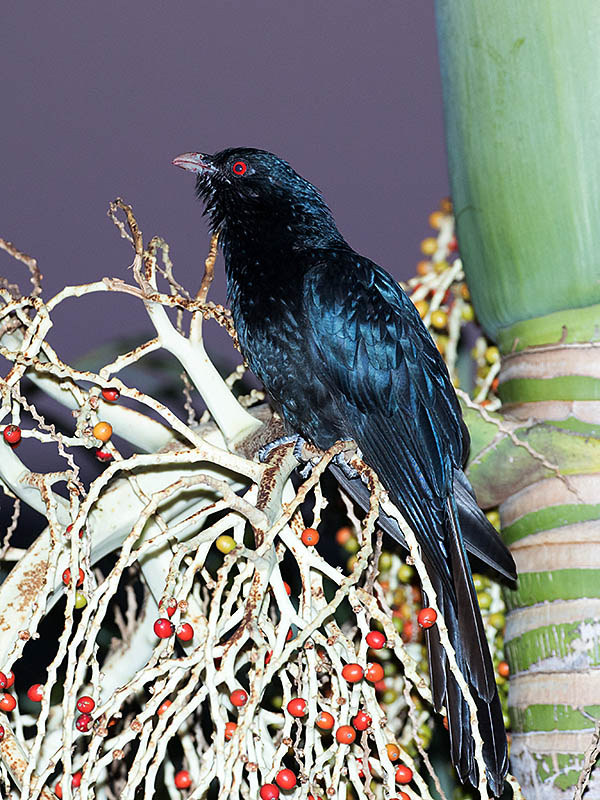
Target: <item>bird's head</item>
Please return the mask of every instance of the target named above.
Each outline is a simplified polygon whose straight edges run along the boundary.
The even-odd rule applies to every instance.
[[[196,174],[196,194],[205,202],[206,212],[210,215],[212,230],[221,230],[225,237],[248,235],[263,237],[268,230],[270,239],[286,239],[288,244],[309,239],[311,243],[341,238],[330,212],[317,189],[293,170],[286,161],[267,151],[251,148],[230,148],[211,155],[195,152],[186,153],[173,159],[173,164]]]

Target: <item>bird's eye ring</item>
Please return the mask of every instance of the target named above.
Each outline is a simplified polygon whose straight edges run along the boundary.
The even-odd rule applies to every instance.
[[[242,176],[246,173],[247,169],[247,164],[243,161],[237,161],[233,164],[232,169],[233,173],[238,176]]]

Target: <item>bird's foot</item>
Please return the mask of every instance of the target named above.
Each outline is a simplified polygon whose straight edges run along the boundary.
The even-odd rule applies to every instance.
[[[359,472],[350,465],[346,459],[344,451],[334,456],[332,460],[342,471],[345,476],[349,479],[353,479],[361,476],[360,475]]]
[[[281,445],[294,443],[293,454],[299,462],[303,463],[305,460],[302,454],[302,449],[306,442],[299,434],[283,436],[261,447],[258,453],[259,462],[265,462],[272,451]]]

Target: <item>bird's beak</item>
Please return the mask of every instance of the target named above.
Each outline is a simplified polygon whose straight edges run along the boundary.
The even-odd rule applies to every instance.
[[[210,163],[210,156],[201,153],[189,152],[178,156],[172,160],[172,164],[188,171],[201,175],[216,172],[216,168]]]

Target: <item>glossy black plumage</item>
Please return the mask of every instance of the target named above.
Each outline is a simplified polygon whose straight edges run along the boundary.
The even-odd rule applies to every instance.
[[[515,578],[514,561],[479,508],[463,471],[470,441],[446,367],[413,305],[392,277],[370,260],[357,254],[345,241],[317,190],[282,160],[265,151],[243,148],[226,150],[211,156],[191,152],[174,160],[176,164],[197,173],[197,193],[205,202],[214,229],[219,231],[225,259],[229,298],[241,349],[250,366],[263,383],[287,427],[324,450],[340,439],[353,439],[416,534],[462,672],[476,699],[489,784],[495,795],[501,793],[508,764],[505,734],[492,666],[461,533],[461,526],[471,550],[505,577]],[[435,625],[427,634],[435,708],[447,707],[453,760],[461,779],[477,783],[469,710],[450,669]],[[356,499],[364,501],[364,487],[341,475],[341,479]],[[402,536],[396,524],[383,518],[383,526],[401,542]]]

